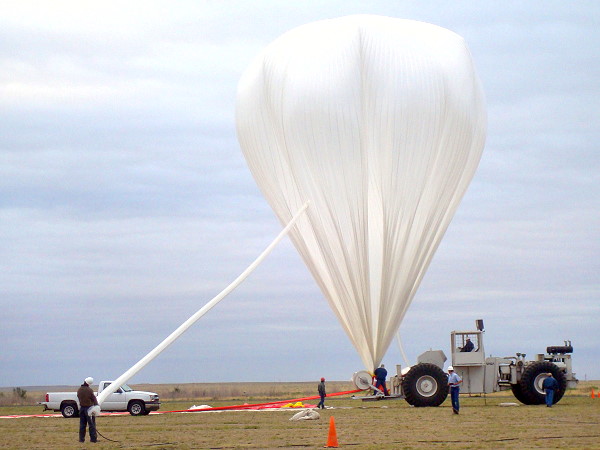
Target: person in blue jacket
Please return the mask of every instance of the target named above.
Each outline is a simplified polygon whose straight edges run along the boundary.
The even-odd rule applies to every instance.
[[[461,352],[472,352],[474,349],[474,345],[470,338],[467,338],[464,346],[461,350]]]
[[[552,373],[547,373],[547,378],[543,379],[542,387],[545,392],[545,399],[547,407],[552,407],[553,403],[554,396],[555,390],[559,390],[559,385],[557,380],[553,377]]]
[[[379,389],[382,388],[385,396],[389,396],[389,393],[386,385],[387,371],[385,368],[384,364],[380,364],[382,365],[374,371],[375,379],[376,377],[376,382],[375,387]]]

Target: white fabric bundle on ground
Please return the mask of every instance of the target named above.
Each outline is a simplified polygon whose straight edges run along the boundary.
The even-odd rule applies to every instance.
[[[312,409],[307,409],[297,413],[289,419],[290,421],[311,420],[315,420],[320,419],[320,415],[316,410]]]

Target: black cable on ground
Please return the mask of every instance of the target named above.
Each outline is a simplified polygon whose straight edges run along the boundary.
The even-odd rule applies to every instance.
[[[136,448],[143,447],[160,446],[179,445],[179,443],[173,442],[165,442],[163,443],[144,444],[141,445],[137,444],[135,446]],[[124,448],[123,445],[122,448]]]
[[[99,431],[96,427],[96,431],[98,435],[99,435],[106,440],[110,441],[111,442],[115,442],[117,443],[121,441],[119,441],[113,440],[109,438],[108,438],[99,432]]]
[[[137,444],[134,446],[139,447],[162,446],[167,445],[177,445],[177,443],[173,442],[165,442],[163,443],[141,444]],[[121,443],[122,441],[113,440],[109,438],[108,438],[99,432],[97,428],[96,429],[97,434],[101,436],[103,438],[108,441],[117,443]],[[123,447],[123,445],[120,446]]]

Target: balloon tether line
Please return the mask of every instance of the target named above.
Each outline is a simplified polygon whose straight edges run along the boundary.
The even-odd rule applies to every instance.
[[[271,252],[274,248],[287,234],[291,229],[299,218],[309,206],[308,200],[286,226],[266,249],[257,257],[255,261],[228,286],[188,319],[158,345],[145,356],[108,386],[98,395],[98,403],[101,405],[104,400],[111,394],[115,392],[121,385],[125,383],[157,356],[178,338],[192,325],[237,287],[240,283],[244,281]]]

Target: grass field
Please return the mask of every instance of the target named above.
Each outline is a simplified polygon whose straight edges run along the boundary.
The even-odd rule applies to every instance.
[[[448,400],[439,408],[413,408],[402,400],[392,400],[365,402],[347,397],[330,399],[325,403],[332,408],[320,412],[320,420],[292,422],[288,419],[298,410],[282,409],[271,411],[233,411],[165,414],[134,417],[128,415],[100,417],[97,422],[100,433],[116,442],[110,442],[100,436],[97,444],[77,442],[78,419],[36,418],[0,419],[0,448],[112,448],[219,449],[244,448],[323,448],[327,442],[330,416],[334,416],[339,446],[360,449],[439,448],[600,448],[600,398],[591,399],[589,395],[592,386],[596,391],[598,382],[586,382],[567,394],[556,407],[535,406],[501,407],[500,403],[517,401],[507,393],[484,397],[461,396],[461,415],[453,415]],[[215,406],[289,399],[314,394],[317,383],[233,383],[224,385],[153,385],[139,386],[158,392],[163,400],[162,411],[187,409],[194,404],[207,404]],[[38,406],[1,406],[0,414],[40,414],[42,409]],[[344,390],[351,388],[348,383],[330,383],[329,388]]]

